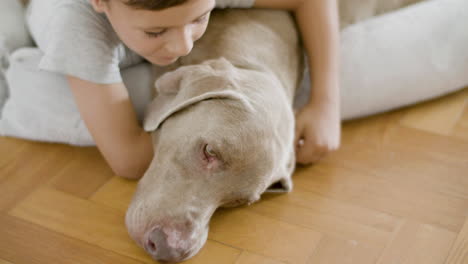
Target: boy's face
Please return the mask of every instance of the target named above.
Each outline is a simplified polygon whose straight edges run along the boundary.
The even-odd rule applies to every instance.
[[[125,45],[138,54],[154,64],[163,66],[168,65],[174,62],[180,57],[189,54],[193,47],[193,43],[201,37],[205,32],[211,11],[215,5],[215,0],[190,0],[183,4],[165,9],[156,11],[135,9],[127,5],[121,0],[90,0],[97,12],[105,13],[113,28]]]

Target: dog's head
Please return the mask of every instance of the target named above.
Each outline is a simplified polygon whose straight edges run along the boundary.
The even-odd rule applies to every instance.
[[[253,203],[266,191],[287,192],[292,188],[291,176],[294,165],[294,156],[292,144],[293,132],[293,123],[292,110],[283,116],[274,116],[279,110],[288,112],[288,109],[271,109],[271,107],[284,108],[284,104],[275,105],[275,100],[265,100],[265,90],[281,84],[262,74],[236,68],[223,58],[206,62],[200,65],[186,66],[162,76],[156,83],[158,95],[149,107],[144,126],[146,131],[150,131],[153,137],[155,156],[147,172],[140,181],[134,198],[127,213],[127,226],[132,237],[157,260],[178,261],[191,257],[202,247],[207,237],[209,220],[217,207],[230,207]],[[282,129],[277,129],[277,122],[284,122]]]

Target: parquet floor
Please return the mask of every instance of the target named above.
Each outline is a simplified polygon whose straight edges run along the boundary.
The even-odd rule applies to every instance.
[[[248,207],[218,211],[212,219],[208,242],[200,254],[186,263],[221,264],[415,264],[468,264],[468,88],[460,92],[429,102],[392,112],[344,124],[342,148],[314,166],[298,169],[294,176],[295,190],[287,195],[265,195],[260,202]],[[0,264],[69,263],[91,264],[102,263],[118,264],[155,263],[128,237],[124,224],[124,214],[136,183],[114,177],[95,148],[80,148],[62,145],[33,142],[9,138],[0,138]]]

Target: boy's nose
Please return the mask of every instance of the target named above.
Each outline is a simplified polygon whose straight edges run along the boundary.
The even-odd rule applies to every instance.
[[[167,50],[173,55],[177,57],[180,57],[188,55],[191,51],[193,47],[193,39],[191,27],[187,26],[175,32],[174,33],[173,37],[171,40],[168,44]]]

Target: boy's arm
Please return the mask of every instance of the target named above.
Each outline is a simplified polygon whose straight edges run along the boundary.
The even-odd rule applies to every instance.
[[[97,84],[79,79],[74,77],[68,76],[69,83],[80,113],[97,146],[107,162],[116,175],[131,179],[137,179],[141,178],[151,162],[153,155],[153,148],[150,134],[145,132],[140,126],[137,120],[137,116],[131,102],[126,88],[123,83],[109,84]]]
[[[340,43],[339,38],[339,20],[337,0],[256,0],[254,7],[286,9],[293,11],[300,29],[303,42],[309,58],[311,81],[312,87],[308,105],[296,117],[296,146],[300,139],[304,139],[304,146],[299,146],[297,150],[297,160],[301,163],[310,163],[318,160],[329,151],[335,150],[339,147],[341,130],[340,123],[339,66]]]
[[[310,100],[321,99],[326,99],[339,100],[338,82],[339,74],[339,28],[338,5],[337,0],[256,0],[253,7],[265,8],[286,9],[294,12],[309,59],[309,63],[311,71],[311,79],[314,88]],[[329,85],[331,89],[327,89]]]

